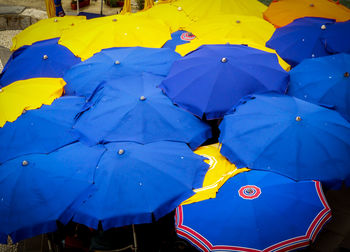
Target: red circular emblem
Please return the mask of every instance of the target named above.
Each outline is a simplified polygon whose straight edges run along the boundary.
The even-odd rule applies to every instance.
[[[183,32],[185,33],[182,33],[180,38],[182,39],[180,40],[186,41],[190,41],[194,39],[195,38],[195,34],[194,36],[193,34],[188,32]]]
[[[259,197],[261,193],[261,189],[258,187],[254,185],[247,185],[242,187],[241,187],[238,192],[240,197],[244,199],[248,199],[250,200],[255,199]]]

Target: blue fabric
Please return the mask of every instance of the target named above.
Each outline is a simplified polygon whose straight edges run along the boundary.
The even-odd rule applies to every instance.
[[[271,90],[284,93],[287,87],[289,76],[287,72],[281,68],[276,55],[242,45],[205,45],[174,62],[169,74],[160,86],[174,103],[196,115],[201,118],[212,119],[222,118],[226,112],[238,103],[241,98],[249,94]],[[226,64],[221,62],[222,58],[227,58]]]
[[[221,153],[239,167],[248,167],[253,169],[274,171],[296,180],[308,180],[312,179],[321,181],[325,186],[335,188],[344,180],[350,185],[350,124],[336,112],[293,97],[274,94],[256,95],[255,98],[238,107],[234,113],[226,116],[219,127],[221,132],[219,140],[222,144]],[[301,120],[297,121],[298,115]]]
[[[65,13],[62,7],[61,0],[54,0],[55,7],[56,11],[56,16],[61,17],[65,16]]]
[[[52,39],[34,43],[30,46],[23,46],[14,52],[5,66],[3,71],[0,75],[0,86],[4,87],[16,81],[32,78],[43,77],[62,78],[65,72],[72,67],[72,66],[81,62],[80,58],[76,57],[65,47],[57,44],[59,38]],[[47,59],[43,59],[44,55],[47,55]]]
[[[327,51],[331,53],[350,53],[350,21],[345,21],[347,22],[338,22],[328,27],[324,34],[322,38],[325,45]]]
[[[57,99],[50,105],[43,105],[40,109],[30,110],[23,114],[15,121],[11,123],[7,122],[0,130],[0,164],[7,160],[26,154],[43,153],[48,153],[63,146],[71,143],[77,141],[78,137],[72,132],[72,127],[75,121],[75,117],[81,110],[86,101],[81,97],[67,97],[69,96]]]
[[[191,189],[201,187],[208,165],[204,161],[203,157],[195,154],[188,148],[186,144],[180,143],[160,141],[160,142],[143,145],[130,142],[125,142],[113,143],[105,145],[106,150],[99,163],[95,175],[95,184],[96,190],[84,204],[75,211],[73,221],[84,224],[90,227],[97,229],[100,220],[104,230],[114,227],[118,227],[126,225],[152,222],[152,213],[156,219],[158,219],[176,208],[181,202],[194,194]],[[124,150],[124,154],[118,154],[120,150]]]
[[[334,23],[334,20],[330,19],[309,17],[295,19],[293,22],[281,28],[277,28],[273,35],[266,44],[266,46],[276,50],[279,56],[281,57],[289,64],[293,67],[300,63],[303,59],[326,56],[330,54],[326,49],[322,40],[330,24]],[[327,27],[323,30],[321,29],[322,25]]]
[[[116,78],[128,75],[132,75],[145,72],[163,76],[167,75],[173,62],[182,56],[167,48],[160,49],[158,48],[151,48],[133,47],[131,48],[115,48],[105,49],[83,62],[73,67],[65,74],[64,79],[67,83],[65,87],[66,94],[71,95],[75,95],[89,97],[95,89],[102,81]],[[115,64],[116,60],[120,62],[120,64]]]
[[[288,94],[310,102],[333,108],[335,110],[341,114],[344,118],[350,121],[350,54],[339,54],[312,59],[305,60],[296,67],[290,72],[290,83],[288,91]]]
[[[87,20],[88,19],[91,19],[106,16],[102,14],[103,15],[95,13],[83,12],[79,12],[78,16],[85,16]]]
[[[49,154],[35,154],[23,156],[9,161],[0,166],[0,234],[2,238],[10,235],[14,243],[20,240],[28,238],[44,233],[56,230],[56,220],[60,220],[65,223],[72,217],[65,213],[65,211],[70,211],[87,199],[88,194],[92,188],[93,178],[96,166],[100,157],[105,150],[102,148],[94,148],[88,147],[80,143],[74,143]],[[26,165],[22,164],[23,160],[29,163]],[[1,239],[0,242],[6,243],[6,240]]]
[[[297,182],[277,174],[260,171],[249,171],[237,175],[226,182],[219,190],[215,198],[179,207],[176,213],[176,231],[179,236],[187,239],[201,251],[254,251],[247,248],[257,251],[291,251],[294,244],[294,249],[309,245],[310,240],[314,239],[318,232],[317,228],[321,227],[330,217],[330,210],[325,200],[319,183],[314,181]],[[243,192],[246,185],[255,186],[257,190],[250,195],[255,195],[252,200],[241,197],[239,192]],[[195,237],[190,228],[204,237],[208,241]],[[256,198],[259,188],[261,194]],[[281,243],[295,237],[293,244],[293,240]]]
[[[176,49],[176,46],[183,44],[189,43],[190,42],[189,40],[185,40],[180,37],[184,34],[189,34],[187,33],[189,32],[180,30],[172,33],[171,36],[172,39],[167,41],[163,46],[162,48],[168,48],[174,50]]]
[[[101,85],[96,93],[91,97],[89,102],[91,107],[81,114],[74,127],[81,141],[93,144],[117,141],[132,141],[140,143],[147,143],[164,140],[176,141],[188,143],[192,149],[195,149],[211,137],[211,129],[208,125],[189,113],[172,104],[170,100],[156,86],[165,78],[145,73],[140,75],[130,76],[106,82]],[[140,100],[141,96],[145,96],[145,100]]]

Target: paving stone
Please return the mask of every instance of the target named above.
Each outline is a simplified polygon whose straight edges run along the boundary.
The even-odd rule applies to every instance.
[[[0,5],[0,15],[7,14],[18,14],[22,13],[25,9],[27,7],[21,6],[14,6],[4,5]]]
[[[2,63],[3,67],[6,64],[12,53],[11,52],[8,48],[0,46],[0,59]]]
[[[326,229],[338,234],[345,236],[350,232],[350,213],[346,211],[339,209],[333,209],[332,214],[332,220],[327,224]]]
[[[0,31],[7,30],[7,18],[4,16],[0,16]]]
[[[345,237],[340,245],[340,247],[339,245],[341,251],[350,251],[350,231]]]
[[[339,246],[342,242],[344,238],[343,236],[328,230],[322,230],[324,231],[320,232],[314,243],[313,243],[309,249],[310,251],[325,252],[329,252],[338,251],[339,247]]]
[[[24,10],[21,14],[23,16],[29,16],[38,20],[44,19],[47,18],[47,14],[46,11],[34,9],[32,8],[28,8]]]
[[[326,193],[326,197],[328,202],[331,207],[332,210],[337,209],[341,209],[350,213],[350,188],[346,188],[344,187],[340,190],[330,190]]]

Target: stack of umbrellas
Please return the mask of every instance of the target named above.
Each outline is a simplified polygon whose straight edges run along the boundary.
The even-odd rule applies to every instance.
[[[25,30],[14,38],[11,57],[0,76],[0,127],[0,243],[6,243],[9,235],[14,242],[57,229],[56,220],[66,224],[70,221],[105,230],[132,224],[151,223],[176,209],[175,225],[178,236],[186,239],[201,251],[287,251],[309,246],[332,214],[321,189],[339,189],[343,183],[350,186],[350,147],[349,98],[350,64],[349,49],[350,9],[326,0],[275,0],[268,8],[256,0],[208,1],[173,0],[162,1],[139,13],[95,18],[90,20],[68,16],[43,20]]]

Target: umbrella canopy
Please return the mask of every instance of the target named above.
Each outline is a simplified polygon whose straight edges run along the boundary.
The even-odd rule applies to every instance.
[[[103,50],[92,57],[88,60],[74,66],[64,75],[64,79],[67,83],[64,91],[69,95],[90,96],[96,88],[102,81],[110,79],[115,79],[123,76],[139,74],[145,72],[157,75],[166,76],[169,71],[171,66],[175,60],[180,58],[180,55],[170,49],[166,48],[159,49],[151,48],[133,47],[135,48],[113,48]]]
[[[281,68],[275,54],[269,53],[242,45],[204,45],[195,51],[176,61],[174,63],[169,74],[160,86],[174,103],[196,115],[201,118],[213,119],[220,118],[235,105],[246,95],[257,92],[264,92],[270,90],[285,93],[289,77],[288,73]]]
[[[203,160],[204,158],[194,154],[184,143],[168,142],[163,141],[144,145],[130,142],[123,142],[113,143],[105,145],[106,151],[100,160],[95,175],[95,182],[94,186],[96,190],[87,201],[76,210],[72,221],[84,224],[90,227],[97,229],[100,221],[104,230],[114,227],[118,227],[132,224],[147,223],[152,222],[152,214],[156,220],[170,212],[184,200],[193,195],[192,189],[201,186],[206,171],[208,166]]]
[[[130,15],[112,15],[88,20],[77,25],[63,33],[58,43],[66,47],[83,60],[87,59],[103,49],[115,47],[125,47],[140,46],[156,48],[162,47],[167,40],[171,39],[169,28],[161,20],[138,16]]]
[[[337,111],[346,119],[350,121],[350,54],[338,54],[329,56],[305,60],[296,67],[290,72],[290,84],[288,90],[288,94],[310,102],[334,108]]]
[[[181,203],[183,205],[188,204],[205,200],[211,198],[215,198],[218,191],[221,186],[230,178],[242,172],[249,171],[249,169],[245,168],[238,169],[235,165],[229,162],[220,152],[221,147],[218,143],[210,145],[201,146],[193,152],[206,158],[205,162],[209,164],[210,166],[205,176],[202,188],[194,189],[195,195]]]
[[[327,50],[323,42],[324,36],[328,26],[335,22],[334,20],[319,18],[300,18],[288,25],[277,29],[271,38],[266,44],[266,46],[276,50],[279,55],[288,63],[292,66],[299,64],[303,59],[326,56],[330,54]]]
[[[259,44],[264,45],[270,39],[273,34],[275,30],[274,26],[261,18],[254,16],[226,15],[222,15],[218,16],[214,16],[203,19],[193,23],[186,29],[191,32],[200,39],[205,39],[206,37],[215,38],[222,38],[241,41],[248,41]]]
[[[276,1],[272,1],[268,8],[263,14],[265,19],[277,27],[282,27],[287,25],[292,22],[296,19],[304,17],[318,17],[325,18],[334,19],[339,22],[350,20],[350,10],[344,6],[336,3],[337,2],[326,0],[278,0]]]
[[[238,167],[247,167],[253,169],[274,171],[296,180],[308,180],[313,179],[321,181],[325,186],[337,188],[343,180],[350,184],[350,124],[336,112],[293,97],[274,94],[255,95],[253,99],[238,107],[234,113],[225,117],[220,126],[221,133],[220,138],[222,145],[221,153]]]
[[[184,12],[193,20],[197,21],[198,19],[205,18],[212,16],[226,14],[231,14],[251,16],[263,17],[263,13],[267,8],[265,5],[258,1],[254,0],[237,1],[217,0],[196,1],[188,0],[179,0],[175,1],[171,1],[171,5],[177,6],[179,10]]]
[[[335,23],[333,25],[329,26],[325,33],[324,34],[324,41],[326,48],[326,50],[330,52],[331,53],[350,53],[350,21],[345,22]]]
[[[44,41],[37,42],[30,46],[26,46],[22,47],[13,53],[5,66],[3,71],[0,75],[0,86],[3,87],[16,81],[32,78],[46,77],[55,78],[62,78],[64,73],[74,65],[82,61],[73,55],[67,48],[57,44],[58,38]]]
[[[196,37],[193,34],[186,31],[176,31],[171,34],[172,39],[167,41],[163,46],[162,48],[169,48],[173,50],[175,50],[177,45],[185,44],[188,43]]]
[[[36,109],[40,107],[44,104],[49,105],[53,102],[53,100],[61,96],[63,92],[63,88],[65,83],[62,79],[58,78],[31,78],[33,79],[23,80],[17,81],[1,89],[0,94],[0,128],[7,122],[12,122],[16,120],[18,116],[22,114],[24,110]]]
[[[49,154],[36,154],[23,156],[6,162],[0,166],[0,243],[6,243],[7,239],[7,235],[10,235],[14,244],[20,240],[28,238],[44,233],[56,230],[56,221],[59,220],[65,223],[69,221],[72,216],[68,214],[68,209],[73,208],[87,198],[87,194],[90,190],[92,185],[96,165],[104,150],[103,148],[90,148],[80,143],[76,143],[65,147]]]
[[[72,97],[67,96],[56,99],[51,105],[43,105],[40,109],[27,111],[27,112],[19,117],[15,122],[5,124],[3,128],[0,128],[0,164],[8,160],[25,154],[44,153],[48,153],[77,140],[77,137],[71,132],[75,117],[81,110],[85,103],[85,99],[81,97]]]
[[[139,12],[134,15],[137,15],[155,18],[162,20],[170,29],[171,32],[175,32],[179,30],[185,29],[192,21],[184,12],[180,10],[175,6],[168,4],[155,4],[154,6],[146,11]]]
[[[25,29],[15,36],[13,37],[11,50],[13,51],[25,45],[30,45],[38,41],[46,40],[59,37],[62,35],[63,31],[69,29],[77,24],[86,20],[85,16],[67,16],[63,17],[56,17],[45,19],[40,20],[34,24],[31,25]]]
[[[277,174],[260,171],[250,171],[239,174],[228,180],[220,189],[216,198],[196,203],[178,207],[176,211],[176,231],[179,236],[188,240],[201,251],[279,251],[289,251],[308,246],[314,240],[324,224],[331,218],[331,212],[322,191],[320,182],[314,181],[297,182]]]
[[[211,137],[211,127],[189,113],[173,105],[169,99],[156,87],[164,78],[144,73],[142,75],[126,77],[104,83],[100,86],[100,90],[93,95],[90,99],[91,107],[80,116],[74,127],[82,141],[92,144],[117,141],[132,141],[140,143],[147,143],[164,140],[176,141],[188,143],[193,150]]]

